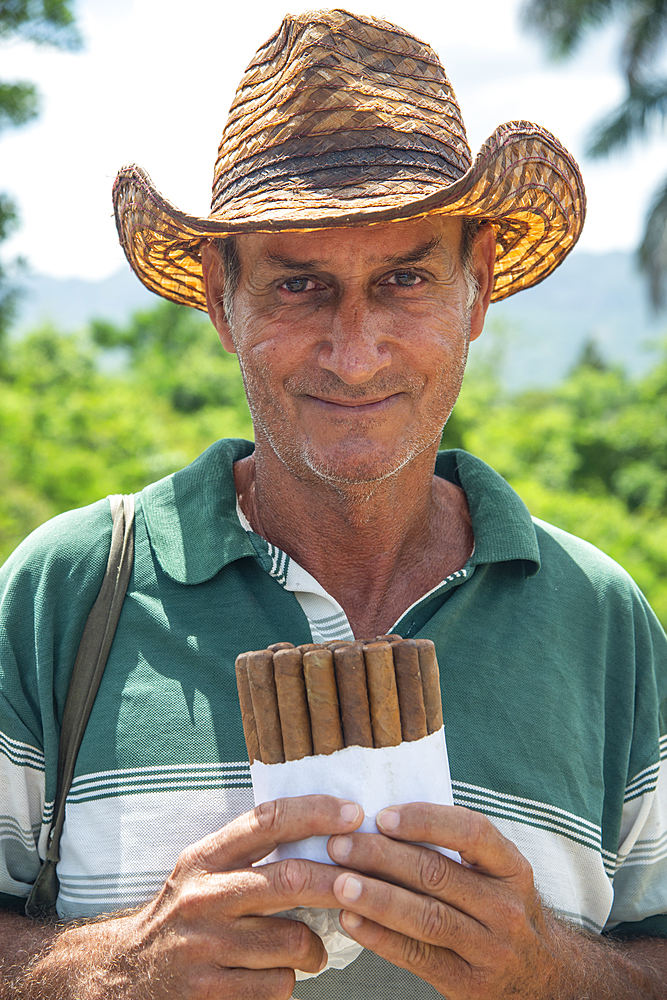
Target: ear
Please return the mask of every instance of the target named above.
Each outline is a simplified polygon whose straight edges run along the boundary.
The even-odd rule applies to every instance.
[[[479,286],[479,294],[471,312],[470,341],[477,339],[482,331],[493,288],[496,253],[496,241],[495,232],[491,224],[487,224],[481,228],[475,239],[473,247],[473,270]]]
[[[237,353],[232,338],[229,324],[226,317],[223,300],[224,286],[224,275],[221,259],[217,250],[211,243],[207,242],[202,246],[201,253],[202,271],[207,307],[210,319],[217,331],[223,348],[230,353]]]

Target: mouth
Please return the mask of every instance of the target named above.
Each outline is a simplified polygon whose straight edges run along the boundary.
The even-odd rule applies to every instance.
[[[404,394],[397,392],[385,395],[374,397],[341,398],[323,397],[308,395],[304,398],[326,412],[350,415],[357,413],[361,415],[370,415],[388,408]]]

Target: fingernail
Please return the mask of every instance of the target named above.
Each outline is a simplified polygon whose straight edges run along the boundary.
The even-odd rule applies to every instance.
[[[348,876],[343,885],[341,895],[346,901],[353,902],[357,900],[361,894],[362,888],[360,881],[353,876]]]
[[[341,915],[340,917],[343,927],[351,930],[355,930],[359,928],[363,921],[363,918],[359,915],[351,911],[341,911]]]
[[[388,831],[394,831],[398,828],[400,821],[400,814],[395,809],[384,809],[376,816],[376,823],[378,827]]]
[[[355,821],[359,818],[360,812],[360,807],[355,803],[350,802],[344,804],[341,808],[341,817],[345,823],[350,823]]]
[[[331,847],[331,852],[337,860],[343,861],[349,856],[352,846],[351,838],[344,836],[337,836],[332,838]]]

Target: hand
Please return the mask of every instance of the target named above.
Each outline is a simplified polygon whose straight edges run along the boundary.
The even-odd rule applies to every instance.
[[[267,856],[280,843],[290,843],[307,837],[351,833],[363,822],[363,811],[355,804],[325,795],[268,801],[182,852],[174,870],[156,899],[136,912],[64,930],[46,955],[21,982],[17,997],[73,997],[83,1000],[114,997],[125,1000],[208,1000],[215,998],[254,1000],[288,1000],[295,983],[294,968],[316,973],[326,964],[326,952],[320,938],[301,922],[271,916],[296,906],[337,907],[332,887],[340,868],[301,860],[288,860],[252,868],[253,863]]]
[[[531,866],[514,844],[504,838],[487,818],[468,809],[419,803],[383,809],[375,821],[385,836],[369,834],[340,835],[329,840],[329,854],[334,861],[361,874],[338,874],[333,889],[342,909],[341,924],[357,942],[398,966],[411,970],[451,1000],[500,1000],[505,997],[537,998],[556,995],[551,986],[557,974],[555,955],[559,927],[545,912],[534,884]],[[460,851],[462,865],[432,850],[401,841],[424,842]]]
[[[294,968],[316,973],[326,964],[326,951],[319,937],[302,923],[269,915],[300,905],[323,907],[337,906],[332,888],[338,869],[301,860],[290,860],[253,868],[253,863],[267,856],[278,845],[311,836],[354,831],[364,818],[360,806],[327,796],[310,796],[265,803],[184,851],[163,890],[145,914],[145,934],[156,952],[157,969],[166,969],[174,983],[173,997],[290,997],[294,984]]]

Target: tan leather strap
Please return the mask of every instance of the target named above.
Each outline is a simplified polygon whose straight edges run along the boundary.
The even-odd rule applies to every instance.
[[[25,907],[26,916],[34,917],[51,917],[57,914],[55,906],[59,888],[56,867],[59,860],[59,846],[65,818],[65,802],[73,778],[75,763],[110,651],[131,574],[134,552],[134,496],[109,496],[113,519],[112,539],[107,566],[98,596],[88,616],[79,646],[71,678],[64,710],[60,738],[56,793],[52,823],[45,857]]]

